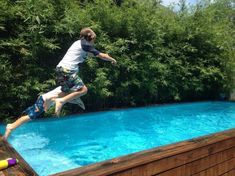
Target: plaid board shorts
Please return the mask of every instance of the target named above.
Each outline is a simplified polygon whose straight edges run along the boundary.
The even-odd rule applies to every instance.
[[[62,67],[56,67],[56,81],[59,86],[61,86],[61,90],[64,92],[76,91],[77,90],[81,89],[84,85],[84,84],[82,80],[78,75],[78,72],[71,71],[66,69]]]
[[[42,96],[39,96],[37,100],[34,105],[33,105],[29,107],[25,110],[24,110],[22,114],[27,115],[31,118],[29,119],[34,119],[39,117],[43,112],[44,114],[44,106],[43,108],[44,101]]]

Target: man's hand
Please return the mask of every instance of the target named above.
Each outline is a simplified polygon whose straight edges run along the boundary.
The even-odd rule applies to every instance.
[[[110,61],[111,63],[115,65],[116,63],[117,65],[117,61],[113,58],[107,54],[103,53],[100,53],[96,56],[106,61]]]
[[[112,58],[111,62],[114,66],[115,64],[116,66],[117,62],[116,60]]]

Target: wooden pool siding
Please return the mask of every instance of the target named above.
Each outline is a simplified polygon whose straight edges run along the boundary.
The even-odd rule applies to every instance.
[[[226,131],[181,142],[178,143],[143,151],[114,159],[90,165],[55,174],[52,176],[235,176],[235,129],[231,129]]]
[[[18,153],[7,141],[4,141],[0,139],[0,160],[3,160],[9,158],[17,158],[19,161],[20,162],[16,165],[8,168],[1,171],[0,172],[0,176],[38,176],[38,175],[30,166]],[[0,134],[0,138],[2,137]]]

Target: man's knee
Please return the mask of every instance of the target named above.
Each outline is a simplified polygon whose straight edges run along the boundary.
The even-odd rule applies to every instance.
[[[78,90],[80,91],[84,94],[86,94],[88,92],[88,88],[85,86],[84,86],[80,89]]]

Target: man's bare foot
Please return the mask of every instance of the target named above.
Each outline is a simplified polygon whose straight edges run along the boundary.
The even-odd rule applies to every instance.
[[[12,124],[8,124],[6,127],[6,130],[4,136],[2,138],[3,140],[7,140],[8,137],[12,131],[14,129]]]
[[[62,102],[60,98],[56,98],[58,99],[55,99],[55,114],[58,116],[60,116],[60,112],[64,104],[63,101]]]

